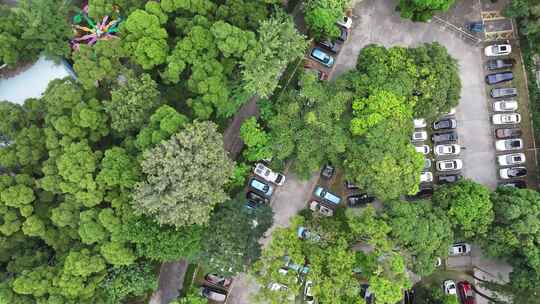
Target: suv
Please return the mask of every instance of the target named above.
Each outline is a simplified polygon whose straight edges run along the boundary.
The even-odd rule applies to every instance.
[[[496,129],[495,134],[496,138],[499,139],[516,138],[521,137],[522,133],[521,129],[517,128],[503,128],[499,129]]]
[[[489,57],[494,56],[500,56],[509,55],[511,52],[511,45],[507,44],[494,44],[496,45],[491,45],[486,47],[484,51],[485,55]]]
[[[462,282],[458,282],[457,286],[460,299],[463,304],[476,304],[475,299],[473,291],[471,284],[467,281],[460,281]]]
[[[461,255],[469,253],[471,250],[471,248],[469,244],[465,243],[455,243],[457,244],[453,244],[449,249],[449,255],[452,256]]]
[[[518,150],[523,148],[523,143],[522,139],[518,138],[514,139],[497,140],[495,143],[495,147],[497,151],[503,151]]]
[[[511,81],[513,78],[513,73],[508,71],[509,72],[504,72],[498,73],[488,74],[485,79],[486,79],[486,83],[490,85],[496,84],[508,81]]]
[[[341,199],[339,196],[333,194],[326,189],[321,186],[317,186],[314,192],[314,195],[325,200],[327,202],[337,205],[340,203]]]
[[[456,141],[458,140],[458,136],[457,132],[453,131],[452,132],[438,133],[433,134],[432,137],[432,141],[436,143],[441,142],[447,142]]]
[[[507,58],[509,59],[496,59],[488,60],[486,65],[488,70],[494,70],[508,68],[512,68],[515,63],[515,60],[511,58]]]
[[[250,201],[251,201],[262,204],[267,203],[270,201],[266,198],[252,191],[248,191],[246,195],[246,198]]]
[[[499,174],[502,179],[507,179],[523,177],[527,175],[527,169],[524,167],[513,167],[509,168],[504,168],[499,170]]]
[[[279,173],[273,171],[261,163],[257,163],[254,169],[254,173],[265,180],[276,184],[279,186],[283,185],[285,181],[285,176]]]
[[[335,168],[330,164],[325,164],[322,170],[321,171],[321,177],[325,178],[326,179],[331,179],[333,176],[335,172]]]
[[[327,67],[331,67],[333,66],[335,61],[334,58],[322,50],[322,49],[316,47],[315,46],[310,53],[310,57],[312,58],[323,65]]]
[[[501,155],[497,157],[498,164],[501,166],[505,166],[516,165],[522,164],[526,162],[526,158],[524,153],[512,153],[514,154],[509,154]]]
[[[433,128],[434,130],[449,129],[455,129],[457,126],[457,122],[455,119],[451,118],[446,118],[437,121],[433,123]]]
[[[513,97],[517,96],[517,89],[515,88],[492,88],[490,94],[492,98],[495,98],[509,97]]]
[[[438,182],[441,184],[445,184],[452,183],[456,182],[462,178],[462,175],[460,174],[449,174],[447,175],[439,175],[438,178]]]
[[[373,202],[375,199],[374,197],[370,196],[366,193],[361,193],[363,194],[358,194],[352,195],[347,198],[347,202],[349,207],[358,207],[365,204]]]
[[[492,116],[492,120],[493,124],[497,125],[506,124],[517,124],[521,122],[521,115],[517,113],[509,113],[507,114],[495,114]]]
[[[215,301],[221,303],[225,302],[225,301],[227,297],[223,292],[216,289],[211,289],[207,287],[202,287],[201,290],[201,295],[206,298],[210,300]]]
[[[249,183],[249,187],[251,187],[253,189],[257,190],[263,194],[267,197],[271,197],[271,196],[273,193],[273,187],[267,184],[267,183],[256,178],[252,178]]]

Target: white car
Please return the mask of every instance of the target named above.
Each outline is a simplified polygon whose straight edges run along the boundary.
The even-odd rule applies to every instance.
[[[261,163],[256,163],[254,169],[254,173],[258,176],[262,178],[267,181],[274,183],[279,186],[283,185],[285,181],[285,176],[279,173],[273,171]]]
[[[453,159],[451,160],[445,160],[437,161],[436,164],[437,170],[442,172],[447,171],[451,171],[458,170],[462,169],[463,164],[461,160],[459,159]]]
[[[439,145],[435,146],[434,153],[439,156],[446,155],[459,155],[461,150],[460,145],[456,144],[442,144],[444,145]]]
[[[457,294],[457,290],[455,282],[451,280],[447,280],[443,282],[443,286],[444,292],[446,295],[455,295]]]
[[[516,124],[521,122],[521,115],[516,113],[510,113],[508,114],[495,114],[492,116],[492,120],[493,124],[497,125],[506,124]]]
[[[274,282],[275,283],[270,283],[268,287],[271,291],[285,291],[289,288],[287,286],[280,283]]]
[[[413,121],[415,129],[416,128],[423,128],[427,126],[426,120],[422,118],[418,118],[420,119],[414,119]]]
[[[415,148],[416,152],[421,153],[424,155],[426,155],[430,153],[430,147],[428,145],[425,145],[421,146],[415,146]]]
[[[484,51],[485,55],[489,57],[509,55],[511,52],[511,45],[507,44],[494,44],[496,45],[491,45],[486,47]]]
[[[350,29],[352,26],[352,20],[351,18],[347,16],[342,16],[344,17],[336,22],[339,26],[345,27],[343,28]]]
[[[501,155],[497,157],[498,162],[500,166],[506,166],[522,164],[526,162],[526,158],[524,153],[513,153],[515,154],[511,154]]]
[[[471,248],[469,244],[465,243],[455,243],[457,244],[453,244],[449,249],[449,255],[452,256],[463,255],[469,253],[471,250]]]
[[[518,178],[524,177],[527,175],[527,171],[526,167],[510,167],[508,168],[504,168],[499,170],[499,174],[501,178],[501,179],[505,179]]]
[[[426,131],[415,131],[412,136],[412,141],[415,142],[423,141],[427,140],[428,136],[428,135]]]
[[[432,182],[433,180],[433,174],[430,172],[422,172],[420,176],[420,182]]]
[[[498,140],[495,142],[495,146],[497,151],[504,151],[519,150],[523,148],[523,140],[519,138],[514,139]]]
[[[317,212],[325,216],[333,216],[333,210],[321,204],[317,201],[314,200],[310,202],[310,210]]]
[[[310,280],[305,283],[304,292],[304,301],[308,304],[313,304],[314,302],[314,298],[311,291],[313,284]]]
[[[512,111],[516,111],[518,108],[518,102],[515,100],[503,100],[501,101],[497,101],[493,103],[493,110],[497,112],[503,112]]]

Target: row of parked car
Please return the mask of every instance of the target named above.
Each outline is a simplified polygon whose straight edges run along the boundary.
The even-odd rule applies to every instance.
[[[321,39],[316,42],[316,46],[311,49],[310,53],[310,57],[314,60],[327,67],[330,68],[334,65],[335,61],[334,55],[337,55],[340,51],[343,45],[348,38],[350,28],[352,27],[352,20],[350,17],[344,16],[343,19],[337,21],[336,26],[339,30],[340,34],[337,38],[333,40],[328,38],[326,39]]]
[[[274,192],[276,186],[280,186],[284,184],[286,179],[284,175],[272,170],[262,163],[256,163],[253,170],[255,176],[250,179],[248,185],[248,190],[246,194],[246,198],[247,200],[245,206],[248,210],[254,210],[260,205],[269,203],[270,199]]]
[[[518,95],[517,89],[513,87],[496,87],[491,89],[490,94],[493,99],[492,108],[494,113],[492,116],[492,123],[496,126],[495,135],[496,139],[495,146],[496,151],[505,153],[497,156],[497,164],[500,166],[499,171],[499,177],[503,180],[508,181],[505,185],[520,187],[525,187],[526,183],[522,180],[513,180],[527,175],[527,169],[524,165],[526,161],[525,153],[516,152],[523,149],[524,143],[521,137],[522,133],[519,124],[522,119],[521,115],[517,112],[519,105],[516,98]],[[499,58],[488,60],[486,64],[487,71],[500,71],[486,75],[486,82],[489,86],[508,82],[513,80],[513,73],[511,70],[515,64],[515,60],[511,58]],[[512,50],[511,45],[507,44],[496,44],[485,48],[485,55],[489,57],[497,57],[510,55]]]
[[[429,158],[429,155],[434,155],[436,159],[435,164],[435,168],[438,173],[437,182],[442,183],[450,183],[455,182],[461,178],[461,174],[458,171],[462,169],[463,163],[461,159],[457,158],[461,151],[461,146],[457,143],[458,135],[455,129],[457,128],[457,121],[454,117],[455,109],[450,113],[432,124],[432,129],[434,132],[430,138],[435,146],[433,150],[425,142],[428,138],[428,134],[425,129],[427,126],[425,119],[415,119],[414,124],[415,130],[412,137],[412,141],[415,145],[416,150],[424,155],[425,164],[424,169],[420,177],[421,183],[430,183],[434,181],[432,170],[432,159]]]
[[[228,290],[232,283],[232,278],[226,278],[219,276],[215,274],[206,274],[200,291],[202,296],[208,299],[218,303],[223,303],[227,300]]]

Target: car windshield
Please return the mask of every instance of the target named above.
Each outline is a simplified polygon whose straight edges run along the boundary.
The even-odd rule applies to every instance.
[[[520,142],[518,141],[512,141],[511,144],[512,147],[519,147],[520,146]]]

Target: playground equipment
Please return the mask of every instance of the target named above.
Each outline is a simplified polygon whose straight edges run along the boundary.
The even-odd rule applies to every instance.
[[[88,16],[88,5],[84,5],[83,10],[73,17],[75,37],[70,42],[72,49],[76,51],[78,50],[81,43],[89,45],[93,45],[99,40],[104,40],[117,38],[116,34],[118,30],[119,25],[122,21],[122,17],[114,20],[109,20],[109,16],[104,16],[101,22],[96,22]],[[114,12],[118,13],[118,8],[116,7]],[[82,24],[86,23],[86,27]]]

